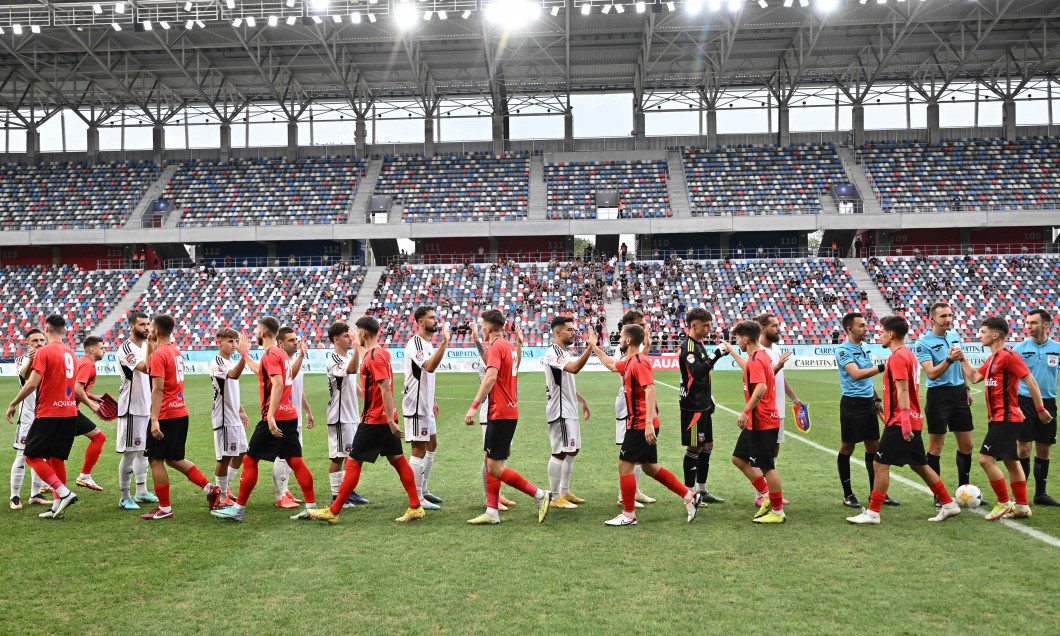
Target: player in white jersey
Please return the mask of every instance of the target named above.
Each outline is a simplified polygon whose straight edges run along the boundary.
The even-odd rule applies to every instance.
[[[405,346],[403,362],[404,385],[402,407],[405,429],[405,439],[411,443],[411,449],[409,463],[413,472],[423,508],[427,510],[438,510],[443,500],[429,492],[428,481],[433,465],[437,446],[436,423],[439,407],[435,397],[435,372],[443,357],[449,342],[449,326],[442,328],[441,342],[436,350],[430,342],[432,335],[440,330],[435,308],[431,306],[418,306],[413,315],[418,330]]]
[[[476,322],[472,332],[473,340],[479,354],[478,369],[480,384],[485,378],[487,367],[486,360],[486,350],[483,344],[480,325]],[[483,437],[483,441],[485,441],[488,416],[489,399],[487,394],[482,400],[479,411],[479,419]],[[518,369],[521,363],[523,339],[521,329],[516,327],[514,331],[516,338],[515,344],[516,350],[516,357],[515,368]],[[500,494],[498,502],[498,511],[507,511],[509,506],[513,506],[517,503]],[[485,492],[488,474],[485,463],[483,463],[482,472],[483,487]]]
[[[11,491],[10,508],[14,510],[22,509],[21,488],[27,467],[24,456],[25,442],[35,418],[36,392],[32,393],[20,404],[13,447],[17,452],[11,468],[10,485]],[[37,349],[48,343],[41,329],[33,328],[28,331],[25,337],[23,354],[15,359],[15,365],[20,385],[24,385],[30,374],[30,368],[34,360]],[[30,504],[52,505],[52,501],[42,491],[44,483],[30,467],[31,479]]]
[[[616,444],[621,446],[624,440],[629,417],[628,408],[624,387],[624,383],[620,383],[615,405],[616,419]],[[646,339],[643,348],[647,350],[651,342],[647,324],[643,313],[637,310],[629,310],[623,315],[622,326],[633,324],[641,326],[644,330]],[[639,464],[634,467],[633,472],[637,486],[635,498],[635,509],[643,508],[645,503],[656,503],[655,499],[642,492],[639,487],[642,470]],[[612,349],[611,356],[617,361],[623,357],[616,344]],[[623,506],[621,490],[616,501],[619,506]]]
[[[334,347],[334,351],[328,355],[326,365],[329,387],[329,400],[326,413],[330,465],[329,478],[334,502],[337,496],[345,472],[344,468],[360,421],[360,412],[358,404],[358,394],[360,390],[356,377],[361,358],[364,353],[356,334],[345,322],[337,321],[329,327],[328,336]],[[354,491],[342,507],[353,507],[357,502],[368,503]]]
[[[587,403],[577,390],[574,376],[582,370],[592,352],[588,346],[580,356],[575,357],[569,350],[574,341],[576,333],[573,318],[569,316],[555,316],[550,323],[554,342],[548,349],[543,358],[547,402],[546,411],[552,453],[547,468],[551,491],[560,493],[549,505],[556,508],[575,508],[586,501],[570,492],[570,481],[575,458],[581,447],[579,411],[587,422],[591,416]],[[596,335],[590,332],[586,341],[592,345],[596,344]]]
[[[208,368],[214,392],[212,415],[216,462],[215,472],[216,482],[222,492],[221,506],[234,505],[234,500],[229,486],[236,480],[248,443],[245,429],[249,426],[249,418],[241,404],[239,379],[249,358],[250,342],[248,337],[230,328],[218,329],[215,337],[219,348],[218,355],[211,360]],[[241,354],[239,361],[232,361],[232,354],[237,351]]]
[[[148,365],[152,345],[148,342],[149,322],[147,315],[139,311],[133,311],[128,315],[129,338],[121,345],[116,353],[121,374],[118,404],[116,451],[122,455],[119,465],[120,508],[128,510],[139,509],[138,503],[158,503],[157,497],[147,490],[148,461],[144,453],[150,420],[151,388]],[[131,496],[130,487],[133,476],[135,479],[135,497]]]

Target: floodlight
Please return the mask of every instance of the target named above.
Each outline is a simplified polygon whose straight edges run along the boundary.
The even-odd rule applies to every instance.
[[[153,26],[150,20],[146,20],[142,23],[145,31],[151,31],[153,30]]]
[[[447,17],[447,12],[443,10],[437,12],[438,14],[439,19],[444,20],[446,20],[448,16]]]
[[[828,12],[832,11],[836,9],[838,5],[838,0],[816,0],[816,7],[822,11]]]
[[[125,12],[125,2],[117,2],[115,5],[115,9],[116,13],[120,14],[124,14]]]
[[[676,9],[675,4],[672,0],[665,3],[669,12],[674,12]]]
[[[201,20],[196,19],[195,22],[196,26],[201,29],[205,29],[206,27],[205,23]]]
[[[591,4],[587,3],[586,3],[581,6],[581,15],[586,16],[590,15],[591,11]]]
[[[226,0],[226,5],[229,10],[234,10],[235,8],[235,1],[233,0]]]
[[[116,22],[115,21],[112,25],[113,29],[120,32],[122,28],[120,24]]]
[[[295,3],[295,0],[286,0],[286,3],[285,3],[288,8],[293,8]]]
[[[473,12],[469,10],[465,10],[461,15],[462,19],[469,19],[472,13]]]
[[[758,0],[758,3],[761,8],[765,9],[769,6],[767,1],[765,0]]]
[[[312,16],[312,19],[315,24],[320,24],[322,23],[322,19],[318,16]]]
[[[637,13],[644,13],[646,10],[646,6],[644,0],[638,0],[635,4],[635,8]]]
[[[22,29],[21,25],[16,23],[12,25],[13,30],[16,35],[22,35]]]
[[[268,26],[272,27],[276,27],[278,24],[278,20],[277,16],[268,16]]]
[[[99,4],[93,4],[93,10],[95,14],[102,14],[103,10],[102,11],[102,6]]]
[[[368,16],[370,23],[375,23],[377,20],[375,14],[369,12]]]
[[[400,28],[405,29],[411,28],[418,23],[420,16],[419,12],[411,2],[402,2],[393,8],[393,15]]]
[[[41,33],[40,26],[38,25],[31,25],[30,28],[32,33],[37,34]]]
[[[686,11],[690,14],[694,15],[699,13],[702,8],[702,0],[688,0],[686,3]]]
[[[188,30],[192,30],[194,27],[195,21],[188,19],[184,27]]]
[[[191,12],[193,8],[193,4],[190,0],[186,2],[185,1],[184,8],[185,12]]]
[[[161,27],[162,26],[163,30],[169,30],[170,26],[168,21],[160,21],[159,23]]]
[[[602,8],[602,13],[606,15],[610,13],[612,7],[613,6],[609,4],[605,4]]]
[[[246,19],[247,26],[252,28],[256,27],[256,18],[253,16],[247,16]]]
[[[350,15],[350,19],[353,24],[360,24],[361,22],[361,14],[355,12]]]
[[[621,4],[617,4],[613,6],[616,8],[615,9],[618,14],[623,14],[625,10],[624,6]]]
[[[298,17],[294,16],[288,16],[286,20],[286,24],[290,26],[293,26],[296,22]]]
[[[243,18],[238,17],[233,20],[232,25],[233,27],[238,28],[242,25],[243,21]]]

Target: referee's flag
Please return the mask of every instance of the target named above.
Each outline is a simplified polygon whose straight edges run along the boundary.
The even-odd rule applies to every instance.
[[[792,410],[798,430],[804,433],[809,433],[811,428],[809,413],[809,405],[804,403],[800,406],[796,405],[792,405]]]

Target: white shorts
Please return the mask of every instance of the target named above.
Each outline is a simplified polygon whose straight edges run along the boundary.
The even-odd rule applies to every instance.
[[[216,460],[219,462],[226,457],[237,457],[245,453],[248,448],[248,442],[245,428],[240,424],[222,426],[213,430],[214,435],[215,451]]]
[[[127,415],[116,418],[117,425],[116,450],[120,453],[145,450],[150,420],[150,416]]]
[[[32,420],[24,424],[22,423],[17,424],[13,445],[14,450],[24,450],[27,437],[33,422]]]
[[[783,442],[785,437],[784,428],[784,418],[780,418],[780,424],[778,432],[777,441],[778,444]]]
[[[404,417],[405,435],[405,441],[429,441],[431,436],[436,434],[436,422],[433,415],[419,415],[421,416]]]
[[[549,424],[549,434],[551,445],[553,455],[561,453],[573,452],[579,450],[581,446],[580,428],[580,424],[577,419],[569,420],[561,418]]]
[[[337,424],[327,424],[328,450],[330,459],[348,458],[352,443],[358,427],[358,423],[337,423]]]
[[[481,422],[481,428],[483,440],[483,442],[485,442],[487,427],[487,423],[485,422]]]
[[[622,445],[624,440],[628,419],[616,419],[616,445]]]

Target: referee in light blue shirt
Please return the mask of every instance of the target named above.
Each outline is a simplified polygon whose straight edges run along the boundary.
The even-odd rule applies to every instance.
[[[1048,495],[1046,490],[1051,446],[1056,443],[1057,427],[1057,412],[1056,401],[1058,378],[1060,370],[1060,342],[1049,338],[1052,317],[1046,310],[1038,308],[1029,312],[1025,319],[1025,332],[1028,337],[1013,349],[1021,355],[1039,386],[1045,407],[1053,417],[1049,424],[1042,424],[1037,416],[1037,412],[1026,385],[1021,381],[1019,385],[1019,405],[1024,414],[1024,422],[1018,436],[1018,452],[1025,474],[1030,477],[1030,454],[1033,441],[1036,452],[1034,464],[1035,494],[1034,505],[1060,506],[1060,502]]]
[[[955,354],[960,349],[961,339],[953,329],[953,311],[947,303],[938,302],[930,305],[928,317],[931,323],[931,331],[920,338],[916,343],[914,352],[928,378],[924,413],[928,431],[928,446],[927,455],[928,465],[940,476],[940,459],[947,431],[953,432],[957,444],[956,465],[958,476],[957,485],[969,484],[972,461],[973,441],[972,432],[974,428],[970,407],[972,402],[970,390],[965,381],[960,363]]]
[[[837,466],[844,493],[843,505],[856,509],[862,507],[851,488],[850,458],[857,444],[862,442],[865,452],[865,463],[868,474],[870,491],[874,488],[874,459],[880,436],[877,414],[882,412],[882,403],[873,386],[873,376],[883,372],[885,365],[874,363],[862,346],[869,327],[862,313],[850,312],[843,317],[842,322],[847,338],[834,352],[839,373],[842,396],[840,402],[841,443],[837,461]],[[885,505],[900,505],[889,497],[885,501]]]

